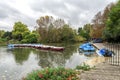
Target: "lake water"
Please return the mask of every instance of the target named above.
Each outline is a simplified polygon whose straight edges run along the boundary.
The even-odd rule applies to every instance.
[[[10,50],[6,47],[8,46],[1,46],[0,49],[0,80],[21,80],[21,78],[26,76],[26,74],[32,71],[37,69],[41,69],[47,67],[53,67],[62,66],[68,68],[74,68],[78,65],[79,65],[85,61],[91,58],[92,57],[87,56],[83,55],[85,54],[79,53],[78,49],[80,44],[72,44],[70,45],[64,45],[65,49],[63,52],[54,52],[43,50],[34,49],[30,48],[16,48],[12,50]]]

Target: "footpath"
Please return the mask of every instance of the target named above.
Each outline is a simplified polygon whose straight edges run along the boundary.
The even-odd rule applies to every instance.
[[[90,70],[91,71],[86,71],[82,73],[81,72],[80,79],[81,80],[120,80],[120,65],[112,65],[110,64],[108,59],[104,61],[103,62],[96,65],[95,68]],[[96,43],[92,45],[96,46],[98,49],[105,48],[105,46],[101,43]],[[116,59],[115,57],[114,59]]]

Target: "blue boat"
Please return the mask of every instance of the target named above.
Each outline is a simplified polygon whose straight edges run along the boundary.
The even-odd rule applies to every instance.
[[[80,44],[79,48],[82,49],[86,46],[92,45],[90,43],[86,43],[81,45]]]
[[[8,44],[8,49],[13,49],[14,48],[14,44]]]
[[[84,55],[89,56],[94,54],[96,52],[90,51],[88,52],[83,52]]]
[[[111,57],[115,54],[114,53],[113,51],[109,51],[108,49],[103,48],[101,49],[96,51],[96,53],[100,56]]]
[[[84,51],[95,51],[94,45],[93,47],[92,44],[88,43],[86,43],[81,45],[80,44],[79,48]]]

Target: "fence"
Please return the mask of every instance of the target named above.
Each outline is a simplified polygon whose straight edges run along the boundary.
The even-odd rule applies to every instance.
[[[105,43],[104,46],[109,50],[113,51],[115,54],[114,56],[108,59],[108,63],[115,66],[120,66],[120,43]]]

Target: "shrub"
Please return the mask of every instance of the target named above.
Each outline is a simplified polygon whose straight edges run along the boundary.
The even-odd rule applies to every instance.
[[[42,70],[33,71],[32,73],[28,74],[28,76],[23,80],[79,80],[77,76],[76,75],[76,71],[72,69],[67,69],[60,67],[56,68],[46,68]]]
[[[87,71],[91,69],[91,67],[89,65],[85,64],[82,65],[78,66],[77,65],[76,69],[81,70]]]

